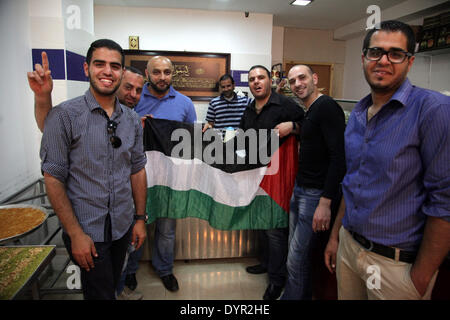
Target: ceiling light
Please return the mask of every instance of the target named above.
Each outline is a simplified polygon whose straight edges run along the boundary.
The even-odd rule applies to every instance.
[[[311,0],[296,0],[292,2],[291,1],[291,5],[304,6],[305,6],[311,3],[313,1]]]

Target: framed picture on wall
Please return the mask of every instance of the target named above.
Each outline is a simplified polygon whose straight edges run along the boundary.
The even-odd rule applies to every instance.
[[[136,50],[124,50],[125,54],[125,65],[135,67],[142,71],[144,75],[148,60],[153,56],[161,55],[167,57],[172,61],[174,68],[172,79],[172,86],[178,91],[194,100],[208,100],[219,95],[218,79],[225,73],[230,73],[230,53],[208,53],[188,52],[166,51]]]

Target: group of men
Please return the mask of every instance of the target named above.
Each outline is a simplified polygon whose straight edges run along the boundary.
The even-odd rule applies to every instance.
[[[221,95],[211,101],[203,130],[231,127],[245,129],[277,129],[281,139],[295,133],[300,143],[298,171],[290,209],[289,227],[261,231],[260,243],[262,248],[261,264],[246,268],[249,273],[268,273],[269,284],[262,298],[268,300],[283,299],[312,299],[312,254],[319,233],[333,228],[324,254],[326,267],[337,275],[339,299],[429,299],[439,267],[450,249],[450,131],[450,98],[432,91],[412,86],[406,76],[414,61],[414,35],[409,25],[396,21],[385,21],[376,29],[370,30],[364,40],[362,59],[364,74],[372,92],[357,104],[346,127],[343,111],[332,98],[319,92],[317,75],[307,64],[291,67],[287,76],[292,91],[304,105],[306,112],[290,99],[271,90],[270,71],[258,64],[249,69],[248,82],[254,101],[235,95],[233,78],[225,74],[219,81]],[[41,149],[42,169],[49,199],[62,224],[65,245],[74,262],[80,266],[85,299],[143,298],[136,291],[136,272],[142,244],[146,236],[145,221],[146,183],[141,118],[146,116],[192,123],[197,120],[194,107],[190,99],[176,91],[171,85],[173,67],[169,58],[158,56],[149,60],[145,74],[148,84],[137,70],[124,69],[124,56],[121,47],[111,40],[101,39],[91,44],[83,67],[91,85],[84,95],[51,108],[52,83],[47,58],[28,75],[30,86],[35,94],[35,114],[39,129],[44,128]],[[172,291],[178,290],[178,283],[173,273],[175,220],[161,218],[156,220],[155,240],[153,244],[152,263],[166,288]],[[368,268],[375,265],[381,277],[380,285],[368,285]],[[332,207],[341,204],[333,225]],[[126,263],[127,252],[134,251]]]

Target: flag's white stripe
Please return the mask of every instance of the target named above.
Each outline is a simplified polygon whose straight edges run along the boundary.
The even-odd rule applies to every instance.
[[[174,190],[185,191],[193,189],[201,192],[210,196],[217,202],[231,206],[244,206],[249,205],[256,195],[268,195],[259,186],[265,174],[267,167],[263,167],[230,174],[215,168],[197,159],[187,160],[169,157],[158,151],[146,151],[147,163],[146,168],[148,188],[157,185],[167,186]]]

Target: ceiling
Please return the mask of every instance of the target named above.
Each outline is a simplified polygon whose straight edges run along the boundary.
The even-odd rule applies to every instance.
[[[406,0],[315,0],[309,5],[305,7],[297,6],[290,6],[291,0],[94,0],[94,5],[117,6],[142,7],[169,8],[190,9],[245,12],[254,13],[266,13],[273,14],[273,26],[279,26],[312,29],[329,29],[333,30],[371,15],[366,12],[368,5],[378,5],[382,11]]]

